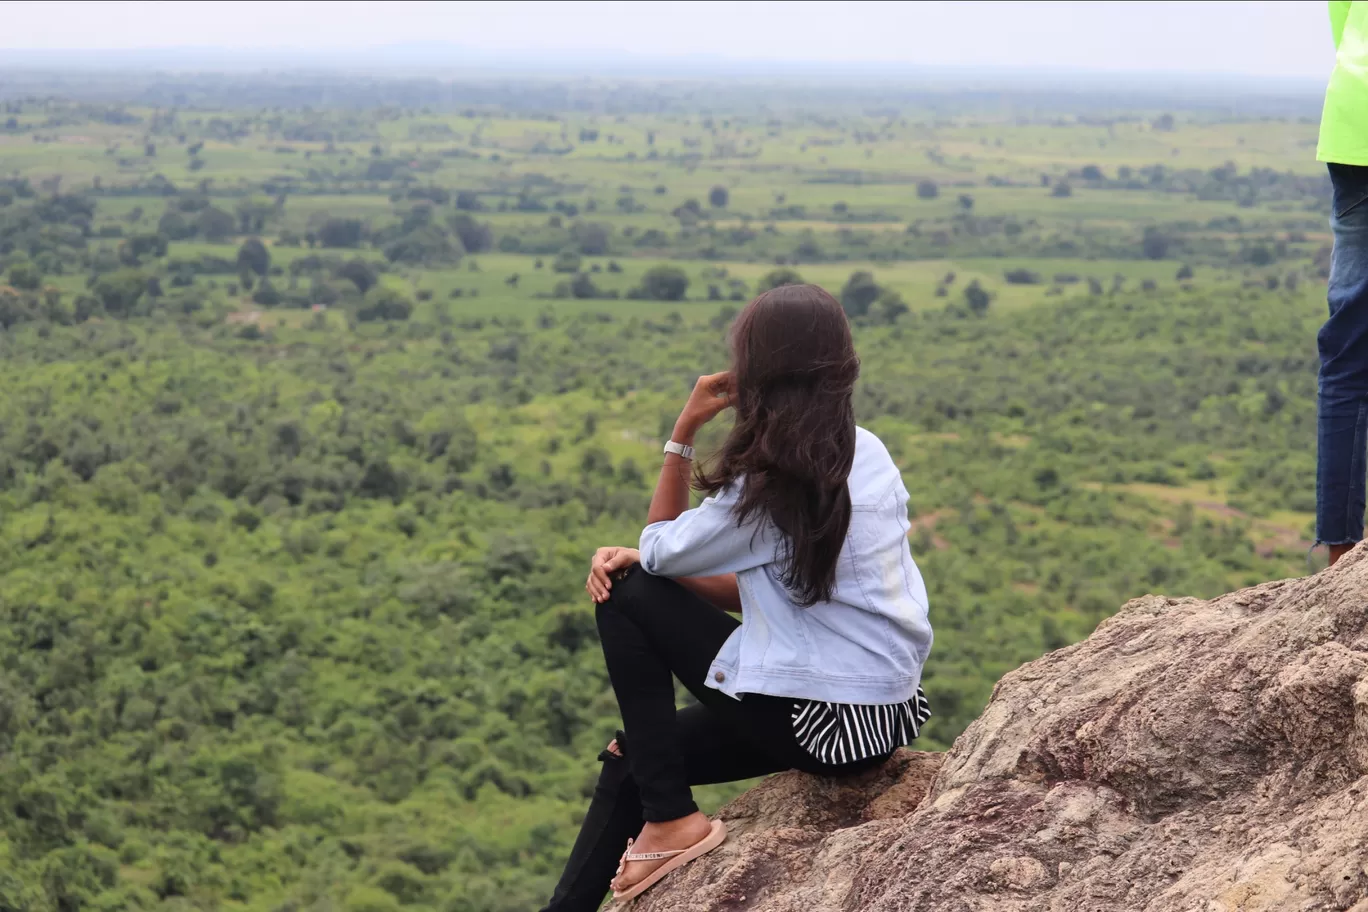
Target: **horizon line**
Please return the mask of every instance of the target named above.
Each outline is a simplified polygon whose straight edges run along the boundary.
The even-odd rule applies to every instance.
[[[855,72],[864,75],[899,75],[949,73],[986,77],[1011,75],[1127,77],[1181,81],[1186,79],[1208,81],[1247,80],[1262,86],[1323,83],[1328,74],[1275,74],[1209,70],[1107,69],[1083,66],[1024,64],[925,63],[888,59],[754,59],[707,52],[652,54],[620,49],[482,49],[434,39],[377,44],[324,46],[266,45],[241,47],[206,44],[185,44],[135,47],[0,48],[0,70],[31,69],[46,62],[87,70],[109,65],[104,62],[61,59],[85,54],[122,58],[203,54],[257,58],[291,54],[306,57],[298,65],[277,67],[278,72],[299,71],[319,66],[319,61],[341,54],[383,55],[417,51],[419,60],[358,60],[355,69],[404,67],[417,70],[490,69],[501,70],[524,69],[531,63],[538,71],[594,63],[608,69],[636,63],[642,76],[679,66],[711,64],[746,70],[805,68]],[[202,66],[176,66],[181,72],[208,72],[219,68],[220,61],[204,61]],[[119,68],[131,71],[165,69],[165,63],[149,61],[144,67],[121,61]],[[430,55],[435,52],[459,53],[475,59],[466,61],[434,61]],[[339,62],[330,62],[329,70],[337,68]],[[5,60],[10,54],[22,59]]]

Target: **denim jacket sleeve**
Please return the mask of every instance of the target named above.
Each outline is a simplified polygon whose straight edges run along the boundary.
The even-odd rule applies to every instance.
[[[706,499],[699,507],[686,511],[675,519],[649,524],[642,532],[639,545],[641,567],[649,574],[674,578],[717,575],[744,571],[772,562],[776,556],[777,535],[771,524],[752,518],[739,526],[732,510],[738,499],[735,486]]]

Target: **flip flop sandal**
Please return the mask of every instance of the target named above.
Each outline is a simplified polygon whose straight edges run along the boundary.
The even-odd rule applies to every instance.
[[[720,819],[711,822],[711,831],[706,837],[688,849],[649,853],[633,854],[631,850],[634,840],[629,839],[626,850],[621,858],[617,871],[620,875],[628,862],[670,859],[627,890],[613,892],[614,901],[627,902],[637,897],[674,870],[703,855],[720,845],[726,839],[726,827]]]

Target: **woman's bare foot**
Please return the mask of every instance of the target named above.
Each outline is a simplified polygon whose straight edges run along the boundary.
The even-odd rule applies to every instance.
[[[1333,566],[1338,560],[1354,548],[1356,543],[1347,543],[1349,544],[1329,545],[1329,566]]]
[[[629,850],[632,854],[640,854],[688,849],[701,841],[709,835],[712,824],[708,817],[699,811],[685,817],[661,823],[646,823]],[[625,891],[645,878],[670,859],[654,860],[628,863],[612,882],[612,890],[619,892]]]

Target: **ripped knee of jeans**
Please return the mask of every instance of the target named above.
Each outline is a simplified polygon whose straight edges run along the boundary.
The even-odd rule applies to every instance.
[[[603,761],[621,759],[625,757],[625,749],[626,741],[624,732],[620,730],[616,732],[615,737],[598,756],[599,761]]]

